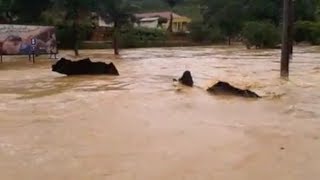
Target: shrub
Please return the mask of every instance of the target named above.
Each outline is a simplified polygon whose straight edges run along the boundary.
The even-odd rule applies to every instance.
[[[205,40],[207,35],[207,30],[202,22],[195,22],[191,23],[189,28],[190,30],[190,37],[193,41],[197,42],[201,42]]]
[[[172,35],[174,35],[176,37],[183,37],[183,38],[188,36],[188,33],[186,32],[173,32]]]
[[[64,49],[69,49],[73,48],[74,41],[72,28],[68,26],[58,26],[56,29],[56,34],[58,42],[59,42],[58,47]]]
[[[220,42],[225,41],[225,38],[223,34],[221,33],[220,29],[216,28],[215,29],[211,28],[208,31],[208,39],[209,41],[214,43],[216,42]]]
[[[305,41],[309,42],[311,38],[312,28],[312,26],[313,22],[307,21],[299,21],[295,23],[294,32],[294,40],[299,43],[299,42],[303,42]]]
[[[250,46],[254,46],[257,48],[272,48],[276,46],[280,41],[280,36],[279,31],[273,24],[268,22],[263,22],[251,21],[245,23],[242,31],[242,35],[248,48],[252,47]]]
[[[190,37],[193,41],[198,42],[205,42],[203,41],[212,42],[220,42],[225,40],[225,38],[222,34],[220,30],[221,29],[209,27],[204,24],[201,22],[194,22],[190,24]]]
[[[147,45],[153,42],[158,42],[165,41],[167,38],[166,33],[163,31],[157,29],[141,28],[134,28],[130,27],[132,28],[126,28],[121,30],[120,39],[120,44],[122,48],[127,48],[144,47],[149,46]]]
[[[316,22],[306,21],[298,21],[295,23],[294,32],[294,40],[299,43],[300,42],[309,42],[314,45],[319,45],[320,43],[320,23]]]
[[[320,23],[317,22],[313,24],[311,30],[312,30],[311,33],[310,43],[313,45],[319,45],[320,43]]]

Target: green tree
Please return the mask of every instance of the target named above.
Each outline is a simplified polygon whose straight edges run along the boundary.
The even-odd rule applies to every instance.
[[[230,46],[231,42],[231,39],[237,35],[241,32],[241,28],[244,20],[245,14],[244,4],[244,0],[219,0],[213,1],[209,0],[205,0],[204,3],[203,12],[204,18],[208,24],[209,27],[218,27],[222,32],[228,39],[228,43]]]
[[[279,31],[274,24],[270,23],[271,22],[255,21],[249,21],[251,22],[246,22],[243,28],[242,33],[243,38],[245,38],[245,43],[248,48],[252,47],[250,46],[254,46],[257,48],[274,48],[280,41],[280,35]]]
[[[294,19],[301,21],[314,21],[316,18],[317,4],[317,0],[298,0],[294,1],[294,13],[296,18]]]
[[[319,22],[305,21],[298,21],[295,23],[294,32],[294,39],[297,43],[304,42],[308,42],[312,44],[313,45],[319,45],[320,43],[320,24]]]
[[[83,21],[83,18],[87,17],[91,12],[90,10],[94,9],[94,1],[90,0],[64,0],[66,1],[61,0],[57,0],[56,3],[63,6],[62,7],[65,12],[65,20],[71,22],[72,32],[73,30],[73,35],[72,40],[74,45],[73,49],[76,56],[80,55],[79,54],[80,35],[81,25],[81,21]]]
[[[0,17],[4,18],[6,21],[11,22],[13,21],[12,12],[11,13],[12,9],[13,1],[11,0],[0,0]]]
[[[200,21],[193,21],[189,26],[190,31],[190,35],[189,35],[192,40],[196,42],[210,42],[215,43],[222,42],[225,40],[223,34],[222,36],[221,30],[217,27],[208,27],[207,25]]]
[[[320,19],[320,0],[316,0],[316,2],[315,9],[316,7],[315,14],[315,18],[318,22]]]
[[[281,20],[280,18],[282,14],[282,10],[283,2],[282,0],[248,0],[245,4],[244,9],[245,7],[246,15],[246,20],[249,21],[269,21],[273,23],[274,24],[279,24]]]
[[[12,14],[13,15],[17,17],[17,19],[18,23],[23,24],[37,24],[40,20],[41,14],[47,9],[51,7],[53,1],[49,0],[13,0],[11,5],[10,7],[10,11]]]
[[[105,22],[109,22],[113,24],[113,45],[114,53],[115,55],[119,55],[119,32],[122,26],[127,24],[133,21],[134,17],[133,16],[133,10],[137,7],[129,0],[103,0],[99,1],[99,14],[107,21]]]

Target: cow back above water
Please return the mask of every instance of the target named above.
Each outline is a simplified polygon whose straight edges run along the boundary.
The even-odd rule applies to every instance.
[[[248,98],[262,98],[254,92],[251,91],[246,89],[247,90],[244,90],[234,87],[228,83],[220,81],[214,85],[206,90],[209,92],[218,95],[222,94],[225,95],[231,95],[243,97]]]
[[[119,75],[119,73],[117,69],[114,65],[113,63],[107,64],[103,62],[92,62],[89,58],[77,61],[73,61],[63,58],[60,59],[60,60],[55,63],[52,67],[52,71],[63,74],[68,75],[97,75],[101,74],[114,75]]]

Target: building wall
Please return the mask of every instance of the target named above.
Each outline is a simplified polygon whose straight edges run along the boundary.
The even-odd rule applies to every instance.
[[[158,20],[154,20],[156,21],[145,21],[138,23],[140,24],[136,26],[142,27],[149,28],[158,28]]]
[[[174,22],[173,25],[173,32],[187,32],[188,30],[188,23],[184,22]]]
[[[173,18],[173,32],[187,32],[188,30],[188,24],[190,24],[191,20],[191,19],[184,17],[180,17],[182,18]],[[168,29],[170,21],[169,19],[168,23],[164,24],[164,28],[167,29]]]
[[[191,21],[192,20],[186,17],[181,17],[179,18],[174,18],[173,21],[173,31],[176,32],[184,32],[188,31],[188,25]]]

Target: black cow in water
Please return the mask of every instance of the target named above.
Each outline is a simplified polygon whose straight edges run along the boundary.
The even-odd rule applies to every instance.
[[[61,58],[56,64],[52,65],[52,71],[67,75],[95,75],[102,74],[115,75],[119,75],[119,73],[117,69],[114,65],[113,63],[108,64],[101,62],[92,62],[89,58],[77,61],[73,61],[65,59],[66,58]]]
[[[244,90],[234,87],[228,83],[220,81],[214,85],[206,90],[208,91],[208,92],[219,95],[220,94],[228,95],[232,95],[244,97],[249,98],[262,98],[254,92],[253,92],[249,90]]]

